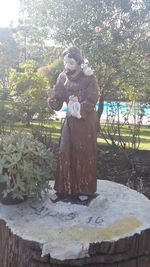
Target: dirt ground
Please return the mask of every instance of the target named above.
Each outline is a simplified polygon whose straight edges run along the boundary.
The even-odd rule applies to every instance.
[[[150,199],[150,151],[146,150],[140,150],[126,149],[124,150],[119,148],[115,148],[111,146],[102,144],[97,144],[97,178],[99,179],[108,180],[123,184],[130,187],[130,188],[138,191],[138,192],[142,193]],[[53,147],[56,154],[58,154],[58,144],[55,144]]]
[[[150,199],[150,151],[144,150],[140,150],[126,149],[124,152],[122,149],[118,149],[111,147],[113,146],[103,145],[99,144],[98,147],[97,151],[98,165],[98,174],[97,172],[98,179],[104,179],[120,183],[129,186],[129,187],[138,191],[144,194]]]

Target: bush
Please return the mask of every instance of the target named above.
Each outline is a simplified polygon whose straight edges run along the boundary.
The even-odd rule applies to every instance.
[[[38,73],[42,76],[47,78],[49,82],[49,86],[52,87],[54,86],[60,73],[63,71],[64,65],[63,61],[60,57],[60,59],[57,59],[49,65],[47,66],[41,67],[38,71]]]
[[[16,134],[7,135],[3,136],[0,140],[0,183],[4,182],[7,186],[6,190],[3,191],[4,197],[6,197],[8,193],[11,193],[13,198],[19,198],[23,200],[24,196],[40,195],[42,191],[46,192],[50,188],[49,184],[49,180],[52,180],[54,177],[56,162],[54,154],[51,149],[47,149],[45,145],[40,142],[33,137],[27,134],[15,133]]]

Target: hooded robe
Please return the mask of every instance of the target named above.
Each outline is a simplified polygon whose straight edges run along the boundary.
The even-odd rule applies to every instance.
[[[79,119],[71,116],[66,118],[62,128],[59,149],[57,172],[54,188],[59,195],[63,197],[72,197],[82,195],[91,195],[95,193],[97,184],[96,179],[96,128],[97,118],[95,109],[95,105],[98,99],[98,86],[94,75],[86,76],[82,70],[76,77],[67,77],[65,71],[59,75],[54,89],[55,93],[53,97],[48,99],[49,106],[50,106],[57,111],[61,109],[64,102],[69,103],[69,97],[73,95],[78,97],[78,100],[81,105],[81,118]]]

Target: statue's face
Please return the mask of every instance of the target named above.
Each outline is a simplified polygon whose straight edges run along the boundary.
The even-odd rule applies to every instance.
[[[71,74],[75,73],[75,72],[79,67],[79,66],[75,59],[71,57],[67,54],[66,56],[65,54],[64,61],[64,65],[66,73],[71,75]]]

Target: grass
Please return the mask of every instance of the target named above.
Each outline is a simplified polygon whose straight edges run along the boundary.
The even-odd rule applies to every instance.
[[[150,150],[150,127],[146,126],[141,126],[140,129],[140,144],[139,149],[144,150]],[[122,126],[122,127],[120,131],[121,133],[121,139],[125,142],[126,142],[128,147],[131,147],[131,143],[133,138],[133,134],[132,134],[134,131],[134,125],[126,125]],[[114,132],[113,129],[115,130],[118,127],[114,125],[112,130],[112,125],[103,125],[105,124],[101,125],[102,129],[106,129],[107,130],[109,129],[110,134],[112,134],[112,137]],[[97,139],[99,143],[106,143],[106,142],[103,137],[101,133],[99,133]],[[117,132],[114,137],[115,140],[117,141],[119,138]],[[109,141],[110,143],[110,140]]]
[[[150,127],[146,126],[141,126],[140,133],[140,139],[141,141],[139,149],[144,150],[150,150]],[[49,128],[51,132],[52,140],[56,142],[58,142],[59,136],[60,138],[60,134],[62,123],[59,121],[54,120],[49,123],[50,124],[45,124],[46,127],[50,127]],[[131,126],[131,130],[129,129],[128,125],[125,125],[121,130],[121,135],[124,140],[131,142],[132,137],[131,136],[131,131],[132,129],[133,131],[133,126]],[[99,143],[106,144],[106,142],[102,136],[100,132],[97,137],[98,144]],[[107,127],[109,127],[108,125]],[[117,139],[117,136],[116,137]]]
[[[61,132],[62,122],[58,120],[52,120],[48,123],[41,124],[43,125],[42,132],[40,133],[50,135],[52,139],[54,142],[58,142]],[[146,126],[141,126],[140,131],[140,144],[139,149],[144,150],[150,150],[150,127]],[[40,125],[39,122],[35,121],[33,122],[32,122],[30,127],[25,126],[23,123],[19,122],[15,124],[14,129],[18,131],[19,130],[27,133],[31,133],[33,130],[33,128],[35,132],[41,131]],[[131,133],[133,130],[133,125],[129,127],[130,126],[126,125],[122,127],[121,132],[121,136],[124,141],[128,143],[128,146],[131,146],[132,137]],[[101,133],[102,132],[98,133],[97,138],[98,143],[106,144],[106,142],[103,137]],[[103,124],[102,126],[101,124],[102,129],[104,129],[108,128],[111,133],[112,133],[112,125]],[[115,135],[115,140],[119,139],[118,138],[118,134]],[[6,128],[9,132],[9,126],[8,126]]]

